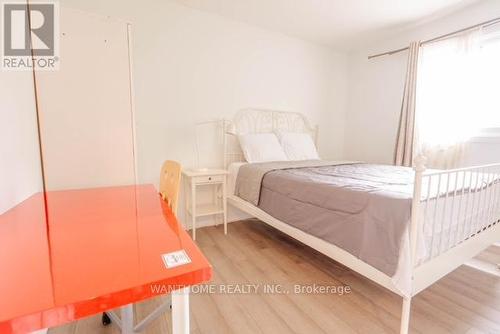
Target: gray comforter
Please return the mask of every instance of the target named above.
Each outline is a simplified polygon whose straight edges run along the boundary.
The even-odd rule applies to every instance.
[[[394,275],[397,267],[402,236],[410,221],[414,174],[412,168],[355,163],[346,163],[318,161],[304,161],[300,162],[289,162],[249,164],[241,166],[236,180],[235,195],[254,204],[272,216],[305,232],[336,245],[390,276]]]

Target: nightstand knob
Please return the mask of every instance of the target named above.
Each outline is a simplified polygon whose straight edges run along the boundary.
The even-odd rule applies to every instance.
[[[213,180],[212,179],[212,177],[209,177],[209,181]]]

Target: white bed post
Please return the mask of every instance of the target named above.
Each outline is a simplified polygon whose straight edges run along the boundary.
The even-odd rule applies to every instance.
[[[415,159],[415,165],[414,169],[415,171],[414,188],[411,212],[410,235],[410,247],[412,271],[415,268],[418,232],[418,225],[421,220],[421,214],[420,209],[422,185],[422,177],[425,169],[426,158],[422,155],[418,155]],[[407,334],[409,330],[411,307],[411,302],[412,296],[403,297],[403,299],[400,334]],[[413,287],[413,271],[410,279],[412,280],[411,284]]]

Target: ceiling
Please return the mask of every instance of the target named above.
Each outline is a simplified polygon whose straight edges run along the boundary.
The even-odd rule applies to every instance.
[[[351,49],[375,38],[386,36],[395,31],[417,23],[421,20],[441,16],[469,5],[478,0],[174,0],[177,2],[201,10],[219,14],[226,17],[264,28],[280,32],[314,42],[334,47],[338,49]]]

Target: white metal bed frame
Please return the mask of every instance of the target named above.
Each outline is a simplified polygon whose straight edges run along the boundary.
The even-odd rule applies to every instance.
[[[232,194],[227,198],[230,204],[344,265],[399,295],[403,298],[400,334],[408,334],[412,297],[460,266],[464,264],[485,249],[500,240],[500,163],[496,164],[449,170],[425,172],[425,158],[419,156],[416,160],[414,188],[411,211],[410,232],[410,250],[412,267],[411,276],[411,295],[405,295],[396,287],[389,276],[340,248],[334,245],[300,230],[275,218],[248,202]],[[224,168],[228,167],[230,163],[245,161],[237,140],[237,135],[248,133],[262,133],[278,131],[301,132],[311,133],[317,144],[318,127],[312,127],[303,114],[259,109],[245,109],[237,113],[232,121],[223,121]],[[430,227],[432,231],[430,253],[424,260],[417,261],[417,239],[422,230]],[[426,215],[429,205],[437,205],[431,218]],[[438,201],[443,201],[442,215],[436,215]],[[433,196],[431,192],[431,187],[436,187],[438,196],[434,196],[435,203],[430,201]],[[449,220],[444,219],[447,205],[451,205],[449,212]],[[435,234],[436,228],[442,231],[447,227],[448,233]]]

